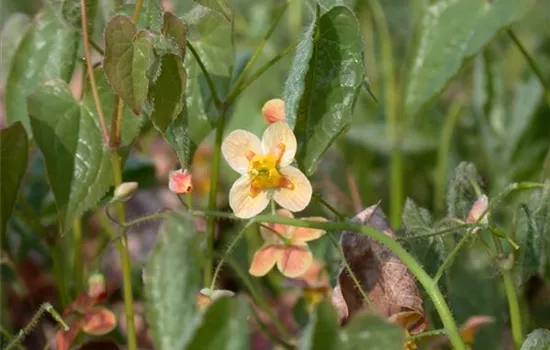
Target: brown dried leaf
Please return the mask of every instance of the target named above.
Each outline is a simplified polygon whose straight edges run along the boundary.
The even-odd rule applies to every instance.
[[[360,284],[379,314],[388,319],[395,315],[406,312],[408,316],[405,326],[412,334],[426,330],[427,324],[423,308],[423,303],[414,277],[405,265],[388,249],[383,245],[362,234],[346,231],[342,234],[340,242],[345,258]],[[342,267],[337,279],[337,285],[333,291],[332,302],[338,312],[341,324],[346,324],[351,317],[360,311],[369,307],[346,270]],[[393,238],[397,237],[388,223],[385,215],[377,205],[372,205],[356,215],[353,221],[370,226]]]

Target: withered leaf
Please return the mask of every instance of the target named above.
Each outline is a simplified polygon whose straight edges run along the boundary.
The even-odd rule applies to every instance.
[[[412,334],[426,330],[427,324],[423,308],[423,302],[416,284],[415,278],[405,265],[386,247],[365,235],[354,232],[344,231],[341,237],[340,244],[347,262],[375,309],[378,314],[387,319],[400,313],[406,313],[415,317],[407,317],[407,324],[402,324]],[[369,308],[369,303],[363,299],[360,291],[344,267],[342,267],[337,278],[337,284],[333,291],[332,302],[338,312],[341,324],[346,324],[352,316],[362,310]],[[354,222],[370,226],[393,238],[397,237],[389,225],[386,217],[378,205],[373,205],[360,212],[353,218]]]

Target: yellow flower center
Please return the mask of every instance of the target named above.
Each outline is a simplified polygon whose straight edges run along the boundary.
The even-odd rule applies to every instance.
[[[276,148],[266,155],[257,155],[250,151],[247,155],[249,162],[249,175],[252,179],[251,183],[250,192],[251,196],[254,197],[258,195],[263,190],[271,188],[283,188],[281,187],[292,189],[294,188],[293,184],[289,181],[279,172],[278,167],[281,158],[286,147],[282,143],[274,147]]]

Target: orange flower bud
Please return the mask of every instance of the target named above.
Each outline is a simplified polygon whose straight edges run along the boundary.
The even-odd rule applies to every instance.
[[[179,170],[170,172],[169,177],[169,189],[173,192],[179,194],[184,194],[192,192],[193,187],[192,184],[192,175],[185,169],[181,169]]]
[[[271,99],[264,104],[262,108],[262,112],[268,124],[272,124],[279,121],[285,120],[285,104],[283,100],[279,99]]]

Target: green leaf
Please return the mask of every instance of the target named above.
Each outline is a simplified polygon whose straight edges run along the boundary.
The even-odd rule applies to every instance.
[[[199,326],[196,330],[192,340],[186,348],[188,350],[218,350],[249,349],[247,320],[248,314],[248,307],[244,299],[237,299],[237,309],[236,315],[232,315],[235,308],[235,300],[231,298],[223,297],[211,304],[206,311]]]
[[[296,158],[301,168],[308,175],[313,174],[323,154],[339,135],[343,133],[351,124],[353,107],[364,80],[363,44],[359,29],[358,21],[352,11],[345,7],[337,6],[316,19],[315,23],[311,25],[299,46],[285,87],[284,96],[289,124],[293,126],[300,146]]]
[[[163,19],[163,25],[162,32],[164,36],[174,41],[179,48],[179,54],[182,59],[185,57],[187,41],[187,28],[183,22],[179,18],[173,14],[169,12],[165,12]]]
[[[550,350],[550,330],[540,328],[535,330],[528,334],[526,338],[521,347],[521,350]]]
[[[80,0],[62,0],[61,8],[61,12],[64,20],[70,24],[76,29],[78,30],[82,27],[81,4]],[[98,4],[98,0],[86,0],[85,2],[87,22],[87,26],[89,33],[92,33],[93,31],[94,20],[97,12]]]
[[[6,226],[11,214],[14,203],[17,196],[20,183],[27,167],[28,154],[29,152],[27,134],[21,122],[17,122],[6,128],[0,131],[0,176],[2,180],[2,185],[0,188],[0,236],[4,237]]]
[[[522,18],[536,0],[527,0],[523,1],[509,0],[480,1],[476,0],[442,0],[429,7],[425,13],[422,21],[420,38],[414,54],[405,95],[405,115],[410,116],[417,114],[421,107],[442,89],[450,78],[457,73],[464,59],[470,57],[481,49],[501,29]]]
[[[3,26],[0,35],[0,85],[5,86],[6,81],[11,65],[12,59],[18,46],[31,24],[31,19],[28,15],[20,13],[12,14]]]
[[[159,77],[152,83],[150,96],[153,107],[151,115],[151,119],[157,128],[162,132],[172,123],[184,107],[184,90],[186,82],[186,75],[181,58],[174,54],[166,54],[161,59],[161,69]]]
[[[219,99],[225,98],[229,90],[233,67],[234,54],[232,22],[227,22],[220,13],[197,4],[184,18],[189,30],[189,39],[212,79]],[[196,106],[192,106],[188,103],[189,108],[208,116],[213,122],[218,118],[216,110],[212,104],[212,96],[203,74],[199,67],[192,68],[193,65],[197,65],[196,58],[189,54],[185,61],[189,79],[193,81],[194,90],[190,91],[189,97]],[[197,93],[202,95],[197,99]]]
[[[543,274],[546,265],[550,256],[548,252],[550,248],[550,188],[537,190],[530,196],[528,204],[522,206],[523,212],[519,221],[517,231],[519,244],[521,248],[519,251],[519,278],[522,283],[528,280],[530,277],[539,273]],[[546,183],[550,185],[550,181]]]
[[[74,67],[76,56],[78,32],[62,21],[51,6],[45,5],[42,10],[35,18],[33,24],[22,40],[13,57],[10,71],[8,75],[5,92],[6,113],[8,124],[21,120],[29,133],[30,127],[26,107],[26,100],[28,96],[42,81],[52,78],[60,78],[69,81]]]
[[[362,314],[354,317],[348,325],[340,331],[340,340],[341,346],[337,349],[350,350],[356,350],[368,348],[370,350],[401,350],[404,348],[405,340],[403,329],[393,324],[388,323],[377,315],[369,314]]]
[[[186,213],[170,213],[163,223],[157,237],[156,247],[150,257],[145,268],[143,277],[147,303],[146,310],[147,321],[151,328],[153,341],[156,348],[161,350],[176,349],[183,349],[193,335],[195,328],[195,306],[196,296],[200,289],[201,277],[201,270],[203,259],[200,246],[201,237],[196,232],[193,218]]]
[[[232,14],[226,0],[195,0],[195,1],[203,6],[207,7],[220,13],[225,17],[227,21],[231,21],[232,19]]]
[[[321,350],[326,349],[328,350],[340,348],[339,329],[336,313],[331,304],[325,301],[324,301],[319,304],[317,308],[311,316],[309,323],[302,333],[299,344],[298,349],[303,350]]]
[[[447,198],[447,208],[448,216],[464,220],[467,218],[472,205],[477,199],[477,195],[473,186],[473,184],[481,185],[481,180],[475,166],[471,163],[461,162],[457,167],[448,187]]]
[[[104,145],[97,116],[92,112],[93,108],[89,104],[90,99],[86,100],[81,104],[74,100],[69,87],[64,81],[57,79],[46,82],[38,87],[28,99],[28,109],[33,133],[38,147],[44,155],[48,178],[54,194],[58,214],[59,228],[60,232],[65,232],[71,225],[74,219],[97,203],[112,184],[111,164],[109,152]]]
[[[105,50],[104,67],[109,83],[115,91],[131,108],[135,114],[139,114],[143,103],[147,96],[148,86],[147,71],[152,62],[153,56],[152,41],[149,37],[148,33],[143,31],[138,33],[135,26],[130,18],[126,16],[119,15],[112,18],[107,25],[105,31]]]

